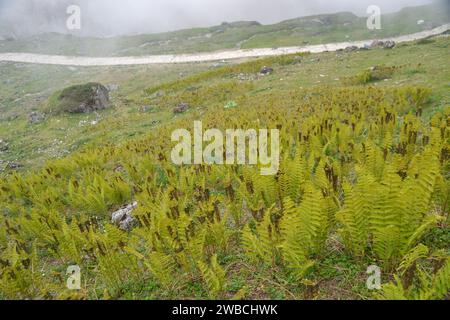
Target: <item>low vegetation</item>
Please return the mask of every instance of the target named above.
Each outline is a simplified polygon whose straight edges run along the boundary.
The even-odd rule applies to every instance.
[[[64,119],[76,122],[77,148],[68,155],[17,171],[3,173],[0,189],[0,297],[27,299],[130,299],[214,298],[235,299],[446,299],[450,288],[449,227],[450,106],[447,82],[449,71],[445,55],[450,40],[444,38],[418,46],[410,44],[389,51],[383,50],[298,55],[250,61],[235,65],[219,67],[163,84],[130,83],[127,94],[120,90],[114,98],[114,109],[101,111],[105,120],[94,126],[79,127],[77,115],[54,115],[38,126],[46,133],[50,122]],[[170,159],[172,130],[183,128],[192,131],[193,122],[200,119],[205,127],[254,129],[275,128],[280,130],[281,145],[280,168],[276,176],[261,176],[259,166],[174,166]],[[365,71],[371,66],[380,66],[382,73],[393,71],[388,80],[349,84],[340,80]],[[135,227],[126,232],[111,221],[112,212],[137,202],[132,214],[136,221]],[[67,290],[66,269],[74,265],[81,266],[82,288],[78,291]],[[373,291],[366,288],[367,267],[377,265],[382,270],[382,289]],[[173,114],[172,109],[182,102],[191,107],[183,114]],[[263,76],[259,72],[263,66],[273,67],[273,73]],[[151,112],[139,112],[141,105],[148,105]]]

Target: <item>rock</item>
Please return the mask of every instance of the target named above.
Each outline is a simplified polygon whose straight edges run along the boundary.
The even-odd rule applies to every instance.
[[[133,203],[128,205],[113,213],[112,216],[112,223],[116,225],[122,230],[127,231],[131,231],[135,225],[136,224],[136,220],[132,215],[133,210],[137,208],[138,204],[139,203],[135,202]]]
[[[0,152],[4,152],[8,150],[9,148],[9,144],[5,141],[1,139],[0,140]]]
[[[384,46],[384,42],[379,40],[375,40],[371,43],[370,48],[377,48],[382,47]]]
[[[107,88],[109,92],[113,92],[118,91],[120,87],[119,86],[118,84],[107,84],[105,87]]]
[[[45,114],[37,112],[32,112],[29,116],[29,123],[32,124],[36,124],[42,122],[45,118]]]
[[[265,75],[267,75],[273,73],[274,69],[266,66],[265,66],[260,70],[260,74]]]
[[[395,41],[391,40],[388,40],[384,42],[383,48],[386,49],[391,49],[395,47],[396,45]]]
[[[63,90],[57,99],[58,104],[55,109],[71,113],[89,113],[100,110],[103,110],[109,107],[109,92],[106,87],[98,83],[87,83],[87,84],[72,86]]]
[[[154,99],[159,98],[165,96],[165,91],[161,90],[159,91],[158,91],[154,93],[150,96],[150,99]]]
[[[8,162],[6,166],[6,169],[12,170],[16,170],[21,168],[23,167],[20,163],[12,162]]]
[[[346,53],[347,52],[350,52],[357,51],[359,48],[356,46],[349,46],[345,48]]]
[[[173,112],[176,114],[178,114],[186,112],[190,107],[187,103],[181,103],[175,108],[174,108]]]

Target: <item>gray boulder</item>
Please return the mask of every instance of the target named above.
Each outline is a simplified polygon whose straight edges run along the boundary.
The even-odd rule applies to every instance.
[[[44,119],[45,121],[45,114],[37,112],[32,112],[29,116],[29,123],[32,124],[36,124],[42,122]]]
[[[6,169],[13,170],[17,170],[23,167],[20,163],[12,162],[8,162],[6,166]]]
[[[8,151],[9,148],[9,144],[4,140],[0,139],[0,152],[3,152]]]
[[[190,109],[190,108],[189,104],[185,103],[181,103],[176,107],[174,108],[173,112],[176,114],[184,113],[185,112],[189,109]]]

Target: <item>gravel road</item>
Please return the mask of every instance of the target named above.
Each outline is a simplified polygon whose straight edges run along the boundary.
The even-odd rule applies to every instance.
[[[351,46],[362,47],[372,42],[372,40],[358,41],[294,47],[272,48],[266,48],[242,50],[221,51],[217,52],[192,54],[166,55],[135,56],[123,57],[84,57],[51,55],[47,55],[27,53],[0,53],[0,61],[39,64],[55,65],[76,66],[109,66],[132,65],[169,64],[229,60],[243,58],[271,56],[281,55],[305,52],[317,53],[328,51],[336,51]],[[399,43],[417,40],[442,34],[450,29],[450,23],[437,28],[413,34],[391,38],[381,39],[382,41],[391,40]]]

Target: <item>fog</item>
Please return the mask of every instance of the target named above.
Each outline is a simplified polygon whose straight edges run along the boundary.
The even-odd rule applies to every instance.
[[[224,21],[255,20],[265,24],[274,23],[286,19],[321,13],[331,13],[341,11],[350,11],[361,16],[366,15],[366,8],[370,5],[378,5],[384,13],[396,11],[406,6],[413,6],[431,3],[433,0],[0,0],[0,31],[11,33],[17,36],[23,36],[46,32],[56,32],[65,33],[70,32],[66,27],[67,14],[66,10],[69,5],[75,4],[80,6],[82,27],[76,34],[82,36],[107,36],[127,34],[160,32],[186,28],[216,25]]]

